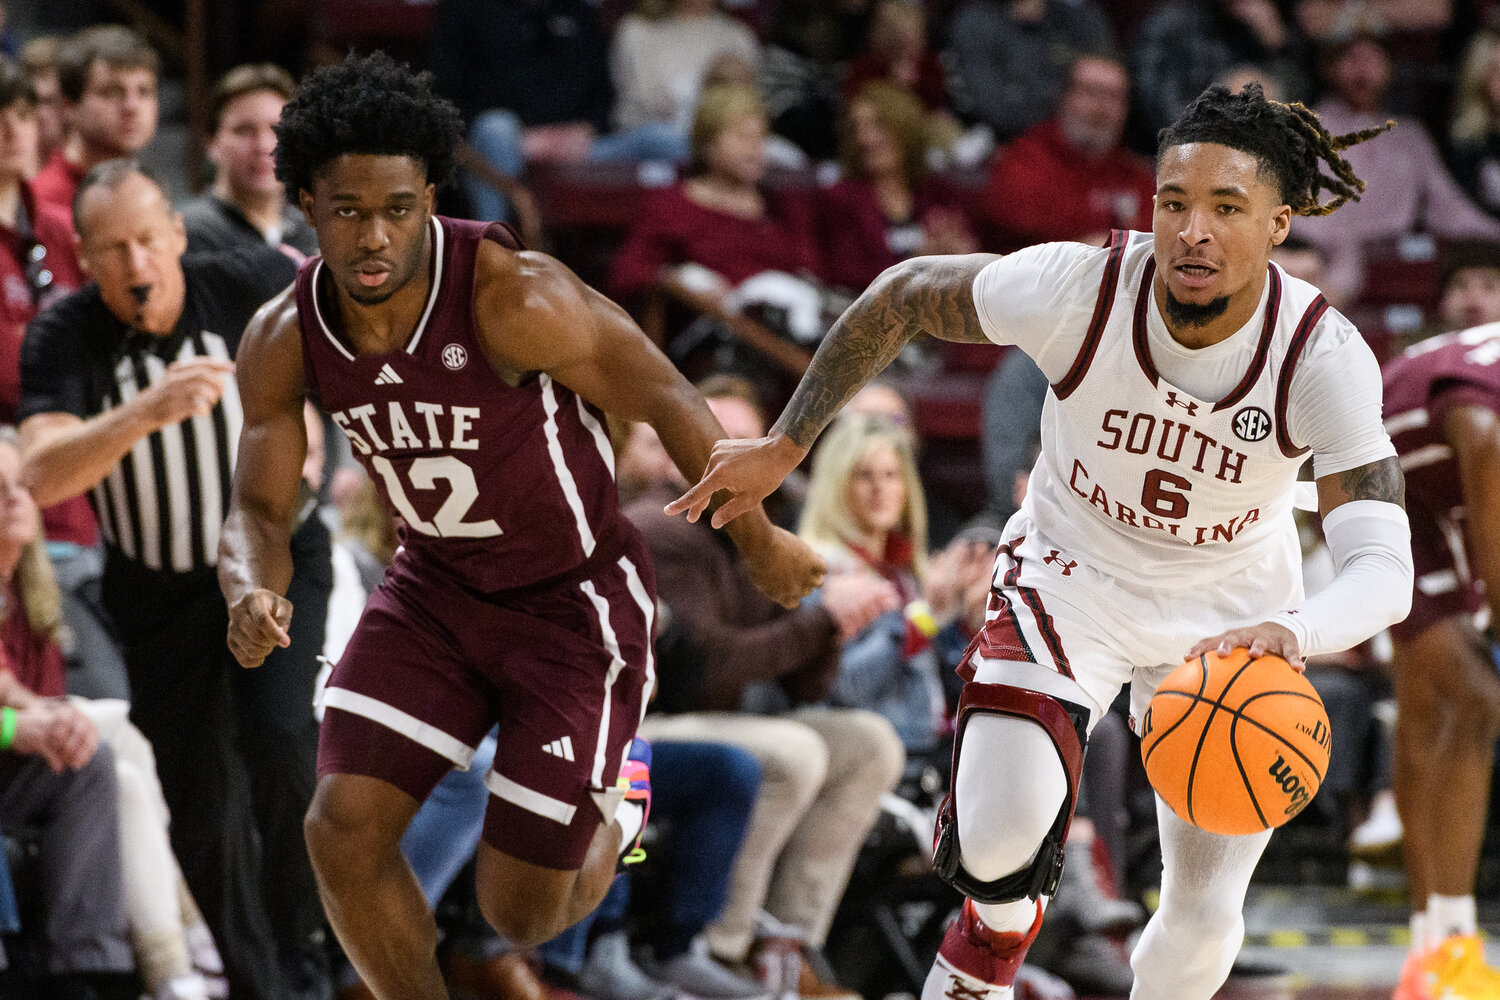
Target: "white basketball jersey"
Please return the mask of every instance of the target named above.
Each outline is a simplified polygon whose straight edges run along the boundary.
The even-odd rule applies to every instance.
[[[1300,549],[1292,514],[1297,474],[1308,452],[1288,434],[1288,392],[1300,356],[1323,322],[1329,306],[1316,289],[1271,265],[1258,341],[1247,369],[1227,395],[1217,400],[1201,399],[1161,378],[1153,361],[1147,327],[1155,268],[1151,235],[1115,232],[1091,318],[1074,362],[1048,393],[1041,421],[1041,451],[1023,508],[1056,547],[1096,569],[1137,585],[1183,588],[1221,579],[1251,565],[1294,587],[1300,578]]]

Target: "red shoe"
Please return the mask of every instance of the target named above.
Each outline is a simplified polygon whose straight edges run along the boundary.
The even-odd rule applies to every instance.
[[[1030,929],[1025,933],[995,931],[983,924],[974,909],[972,901],[966,899],[956,920],[947,930],[929,979],[930,985],[934,976],[940,976],[945,981],[936,993],[965,1000],[1011,1000],[1017,973],[1042,924],[1041,903],[1037,902],[1037,914]],[[936,995],[929,989],[924,989],[924,995]]]

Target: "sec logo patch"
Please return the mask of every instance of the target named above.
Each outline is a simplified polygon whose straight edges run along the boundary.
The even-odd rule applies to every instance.
[[[1264,439],[1271,433],[1272,423],[1270,416],[1265,410],[1255,406],[1247,406],[1238,411],[1233,418],[1232,427],[1237,437],[1248,442],[1256,442]]]
[[[451,370],[457,371],[463,368],[467,362],[467,353],[464,347],[454,342],[444,347],[441,356],[444,365]]]

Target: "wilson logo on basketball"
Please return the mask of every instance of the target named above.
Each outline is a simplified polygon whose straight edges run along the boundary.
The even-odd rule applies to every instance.
[[[1269,775],[1278,783],[1290,800],[1283,814],[1289,817],[1296,814],[1310,801],[1311,795],[1300,777],[1291,768],[1282,755],[1278,754],[1277,760],[1268,769]]]
[[[1272,425],[1270,415],[1264,410],[1255,406],[1247,406],[1238,411],[1233,418],[1232,427],[1237,437],[1248,442],[1256,442],[1264,439],[1271,433]]]
[[[467,363],[467,353],[463,346],[453,343],[444,347],[441,356],[444,365],[451,370],[456,371],[462,369]]]

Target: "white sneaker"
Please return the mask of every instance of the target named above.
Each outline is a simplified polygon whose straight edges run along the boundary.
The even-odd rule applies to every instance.
[[[1377,794],[1371,804],[1371,809],[1367,819],[1352,831],[1349,841],[1349,849],[1355,856],[1364,857],[1378,856],[1393,850],[1401,844],[1403,837],[1403,829],[1393,792],[1387,789]]]

